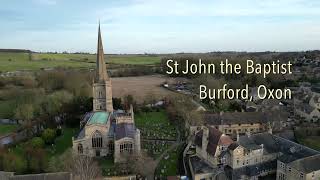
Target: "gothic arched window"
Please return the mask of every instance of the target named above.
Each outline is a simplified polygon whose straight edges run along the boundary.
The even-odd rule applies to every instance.
[[[125,142],[121,144],[120,145],[120,153],[125,152],[132,153],[133,151],[133,144],[130,142]]]
[[[102,140],[102,136],[100,132],[98,131],[97,131],[93,134],[92,139],[92,147],[95,148],[101,148],[102,146],[103,141]]]
[[[79,144],[78,145],[78,154],[83,154],[83,147],[81,143]]]

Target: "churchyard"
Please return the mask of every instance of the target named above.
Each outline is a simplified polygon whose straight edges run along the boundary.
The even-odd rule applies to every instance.
[[[165,111],[160,109],[158,113],[157,111],[151,112],[142,112],[136,115],[135,118],[136,126],[140,129],[141,133],[142,149],[146,150],[151,157],[156,158],[160,155],[167,149],[176,141],[177,137],[177,132],[175,126],[170,123],[168,119],[168,117]]]
[[[181,154],[181,150],[182,150],[181,146],[178,146],[166,153],[159,163],[156,170],[155,174],[155,178],[158,179],[162,179],[167,177],[168,176],[174,176],[176,175],[178,171],[179,159],[179,155]]]

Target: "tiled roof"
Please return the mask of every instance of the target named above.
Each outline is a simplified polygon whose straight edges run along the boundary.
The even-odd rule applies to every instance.
[[[302,145],[277,136],[273,135],[269,133],[257,133],[259,134],[255,134],[248,136],[240,136],[238,143],[242,146],[247,149],[252,149],[261,148],[263,143],[264,153],[281,153],[281,156],[277,159],[280,161],[285,163],[289,163],[294,161],[298,159],[300,159],[318,154],[319,154],[319,152]]]
[[[116,136],[116,140],[118,140],[126,137],[133,138],[134,138],[135,133],[136,131],[136,129],[133,123],[120,123],[122,124],[117,124],[116,127],[115,132]]]
[[[228,136],[224,135],[217,129],[212,127],[208,127],[209,131],[208,144],[206,148],[206,151],[213,156],[215,155],[216,149],[218,145],[221,145],[228,146],[233,143],[232,139]],[[203,133],[203,129],[196,134],[195,139],[195,143],[197,146],[202,147],[202,141]]]
[[[239,124],[258,123],[263,123],[268,122],[269,116],[266,115],[266,113],[258,112],[226,112],[222,114],[218,114],[206,113],[204,116],[204,122],[210,125],[220,125],[225,124],[223,125],[234,124]]]
[[[219,143],[220,138],[222,134],[220,131],[215,128],[210,127],[209,130],[209,138],[207,148],[207,152],[213,156],[215,155],[217,147]]]
[[[228,148],[228,149],[233,150],[235,150],[239,145],[239,144],[235,142],[231,144],[230,144]]]
[[[320,168],[320,156],[319,154],[317,155],[311,156],[301,159],[294,161],[287,165],[294,168],[305,173],[309,173],[314,171],[318,171]]]
[[[200,147],[202,147],[202,142],[203,130],[200,130],[195,136],[195,144]]]
[[[209,173],[214,171],[214,168],[213,168],[209,165],[203,160],[201,159],[197,156],[193,156],[189,158],[191,165],[191,167],[194,173],[197,174],[205,173]]]
[[[242,179],[243,174],[244,175],[250,177],[256,176],[260,174],[264,171],[275,170],[277,165],[276,160],[273,161],[271,161],[253,165],[251,165],[235,169],[230,168],[232,167],[226,166],[224,169],[225,172],[229,180],[230,179]]]

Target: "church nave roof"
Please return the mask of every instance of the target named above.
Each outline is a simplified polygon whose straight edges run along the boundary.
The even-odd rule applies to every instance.
[[[99,112],[96,112],[92,113],[90,118],[87,123],[87,125],[98,124],[106,124],[108,121],[110,114],[110,113],[103,111]]]

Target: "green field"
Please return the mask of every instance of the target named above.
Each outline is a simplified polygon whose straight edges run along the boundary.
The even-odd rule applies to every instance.
[[[38,70],[42,68],[67,67],[76,68],[95,67],[96,55],[92,54],[62,54],[40,53],[33,53],[30,60],[30,55],[27,53],[2,52],[1,52],[0,53],[0,71],[5,72],[9,71],[24,70]],[[160,63],[161,56],[130,55],[106,55],[105,59],[107,63],[116,64],[121,64],[144,65]]]
[[[14,132],[18,127],[18,125],[0,125],[0,136],[5,135],[9,133]]]
[[[137,64],[141,65],[146,64],[151,64],[160,63],[160,56],[154,56],[134,55],[107,55],[106,54],[105,59],[107,63],[118,64]],[[40,53],[36,53],[32,55],[32,59],[35,60],[55,60],[70,61],[74,61],[79,62],[79,61],[91,63],[95,63],[96,61],[96,55],[94,54],[54,54]]]

